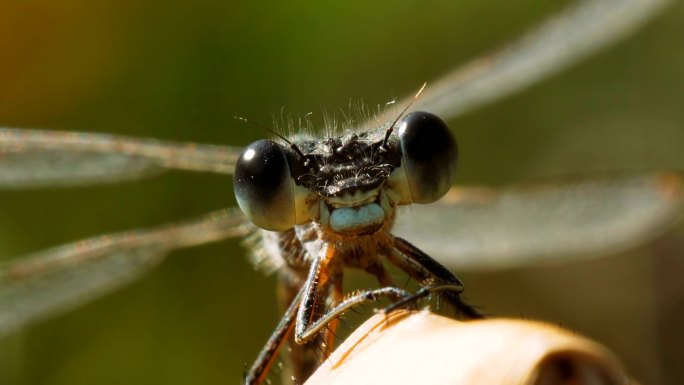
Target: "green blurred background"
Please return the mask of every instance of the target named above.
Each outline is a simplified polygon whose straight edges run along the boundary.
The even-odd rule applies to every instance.
[[[300,2],[156,1],[0,1],[0,126],[79,130],[242,146],[265,135],[261,130],[234,121],[235,114],[269,124],[273,112],[314,113],[314,121],[322,122],[323,112],[345,108],[351,100],[375,105],[412,92],[449,69],[508,42],[569,2],[469,0],[449,1]],[[278,320],[273,277],[264,277],[249,264],[237,239],[174,253],[157,269],[136,284],[84,307],[0,340],[0,384],[199,384],[238,383],[245,364],[250,364]],[[684,6],[679,2],[637,34],[594,57],[522,93],[452,121],[462,149],[460,182],[498,185],[554,175],[602,170],[684,169]],[[616,350],[630,369],[645,384],[673,384],[684,378],[682,326],[684,322],[684,261],[680,256],[684,238],[679,230],[647,246],[624,255],[558,267],[532,267],[486,274],[463,273],[470,299],[494,314],[546,319],[580,331]],[[0,192],[0,255],[3,259],[101,233],[153,225],[194,216],[235,203],[229,177],[178,172],[135,183],[82,188]]]

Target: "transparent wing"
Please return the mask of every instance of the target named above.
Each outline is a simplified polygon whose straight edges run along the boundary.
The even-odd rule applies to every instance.
[[[0,188],[24,188],[48,186],[78,185],[129,180],[155,175],[169,169],[176,169],[231,174],[241,149],[234,147],[188,143],[180,143],[150,139],[140,139],[104,134],[82,133],[39,130],[0,128]]]
[[[445,198],[433,204],[411,206],[408,211],[399,214],[394,233],[409,240],[424,251],[449,266],[461,271],[465,269],[484,270],[563,261],[615,253],[642,244],[660,234],[682,214],[684,195],[684,173],[670,173],[585,177],[521,186],[515,186],[500,190],[484,188],[453,188]]]
[[[539,27],[507,47],[489,56],[483,57],[455,70],[435,82],[431,82],[411,109],[429,111],[449,120],[477,107],[521,90],[569,66],[600,49],[625,37],[637,29],[665,7],[669,0],[581,0],[559,15],[546,21]],[[397,106],[407,106],[412,97],[398,102]]]
[[[23,257],[0,267],[0,335],[58,313],[63,312],[97,298],[132,281],[158,264],[171,250],[217,241],[228,238],[245,235],[252,228],[239,209],[223,209],[195,219],[144,230],[139,230],[90,238]]]
[[[428,110],[448,119],[488,102],[525,88],[531,84],[570,65],[602,47],[623,37],[644,23],[666,4],[669,0],[583,0],[507,48],[455,71],[429,86],[413,108]],[[233,147],[130,138],[110,135],[0,128],[0,188],[19,188],[97,183],[135,179],[157,174],[168,169],[178,169],[231,174],[240,149]],[[397,105],[408,105],[407,100]]]

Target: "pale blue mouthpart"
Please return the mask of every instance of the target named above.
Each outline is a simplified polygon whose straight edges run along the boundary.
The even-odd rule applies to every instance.
[[[380,227],[385,220],[385,214],[382,208],[376,203],[370,203],[357,207],[347,207],[335,209],[331,212],[329,223],[330,227],[336,232],[346,234],[358,234],[372,231]]]

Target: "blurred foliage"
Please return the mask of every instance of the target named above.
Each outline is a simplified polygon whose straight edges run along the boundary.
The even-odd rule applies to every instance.
[[[373,106],[411,92],[451,68],[507,43],[568,2],[469,0],[452,1],[298,2],[157,1],[6,1],[0,2],[0,125],[90,131],[242,146],[265,135],[262,131],[233,120],[235,114],[268,124],[275,112],[314,113],[314,121],[323,122],[322,116],[361,99]],[[0,341],[0,384],[189,384],[238,383],[245,364],[250,364],[278,320],[273,277],[265,278],[249,265],[237,240],[174,253],[161,267],[140,282],[92,304]],[[640,32],[616,46],[533,88],[453,121],[462,151],[461,183],[503,184],[552,175],[602,170],[684,169],[684,50],[684,7],[678,3]],[[676,361],[683,359],[681,321],[684,308],[681,284],[669,287],[669,298],[657,297],[661,274],[684,271],[681,259],[658,265],[655,253],[681,254],[682,236],[674,234],[668,240],[626,255],[561,267],[530,268],[491,274],[464,274],[470,299],[495,314],[543,318],[580,331],[614,348],[643,383],[662,384],[684,376]],[[200,214],[234,203],[230,178],[174,172],[156,179],[136,183],[69,189],[0,192],[0,258],[7,258],[96,234],[158,224]]]

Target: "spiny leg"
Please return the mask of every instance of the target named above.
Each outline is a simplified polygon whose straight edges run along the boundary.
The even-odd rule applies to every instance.
[[[293,338],[288,338],[283,347],[287,349],[287,354],[280,356],[286,366],[280,375],[282,384],[300,384],[320,365],[320,347],[317,340],[303,345],[295,343]],[[308,269],[301,270],[287,270],[283,275],[283,269],[290,269],[290,266],[283,266],[279,272],[278,281],[278,299],[283,310],[289,306],[303,287],[303,283],[306,279],[308,273]]]
[[[254,385],[262,383],[276,358],[281,347],[291,333],[295,322],[295,318],[303,293],[303,287],[293,299],[274,331],[261,351],[249,371],[243,375],[243,385]]]
[[[342,266],[333,258],[335,254],[332,247],[328,246],[320,252],[310,265],[302,286],[302,296],[296,316],[296,326],[303,315],[310,319],[324,313],[327,307],[335,305],[342,297]],[[292,376],[297,383],[303,383],[331,352],[334,344],[334,334],[337,324],[336,320],[325,329],[305,341],[299,341],[295,336],[292,348]],[[304,314],[303,308],[308,309]]]
[[[334,347],[334,343],[336,338],[336,332],[339,326],[339,318],[335,318],[329,322],[325,329],[323,338],[324,358],[326,358],[331,354]],[[330,307],[334,308],[343,300],[342,281],[340,276],[332,278],[331,279]]]
[[[393,301],[400,301],[407,297],[411,297],[411,293],[401,289],[393,287],[388,287],[372,290],[364,290],[346,298],[335,307],[324,314],[324,315],[301,328],[301,332],[298,336],[295,330],[295,340],[305,342],[316,337],[318,333],[325,329],[328,324],[339,317],[343,314],[352,309],[363,304],[375,302],[383,298],[388,298]],[[297,324],[296,329],[301,325]]]
[[[460,294],[463,290],[463,284],[453,273],[438,262],[407,241],[398,237],[394,237],[394,249],[389,252],[387,256],[388,260],[400,268],[416,280],[425,285],[422,289],[410,296],[405,298],[401,301],[403,305],[413,302],[428,295],[433,292],[444,292],[445,298],[461,313],[470,319],[484,318],[484,316],[471,306],[466,303],[460,298]],[[397,306],[393,305],[389,307],[394,310]],[[426,280],[429,284],[424,284]]]
[[[463,286],[451,284],[432,284],[427,286],[422,287],[414,293],[395,302],[383,309],[383,312],[389,313],[397,309],[409,307],[415,304],[418,300],[436,293],[444,292],[459,295],[463,290]]]
[[[301,303],[296,319],[295,330],[295,341],[301,344],[306,343],[316,337],[329,324],[347,311],[362,304],[377,301],[382,298],[389,298],[395,302],[411,295],[407,291],[394,287],[386,287],[378,289],[362,291],[345,299],[317,319],[314,319],[317,304],[320,300],[317,296],[322,279],[329,275],[325,272],[328,262],[332,260],[335,252],[333,247],[329,247],[322,258],[316,258],[311,266],[309,275],[304,285]]]

